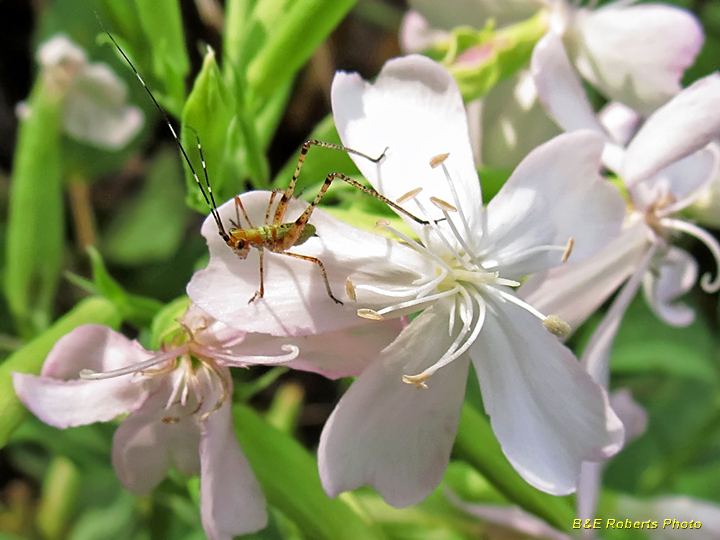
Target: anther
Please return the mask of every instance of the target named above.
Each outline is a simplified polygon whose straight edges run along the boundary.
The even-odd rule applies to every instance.
[[[357,315],[362,318],[375,321],[381,321],[385,319],[381,314],[374,310],[366,308],[362,308],[357,310]]]
[[[568,241],[564,252],[561,258],[561,263],[565,263],[567,261],[571,254],[574,246],[574,238],[570,237]]]
[[[346,281],[345,286],[345,290],[347,295],[352,301],[356,301],[356,292],[354,284],[351,282],[350,278],[347,278]]]
[[[437,155],[430,159],[430,167],[435,168],[441,164],[448,158],[450,154],[448,153],[443,153],[445,154],[441,154]]]
[[[557,315],[552,314],[547,317],[543,322],[543,324],[548,331],[559,338],[564,339],[568,337],[572,331],[570,325]]]
[[[408,192],[400,197],[396,199],[396,203],[401,204],[402,204],[407,201],[413,199],[421,192],[423,188],[419,187],[415,189]]]
[[[417,375],[402,375],[402,381],[407,384],[413,385],[419,389],[429,389],[425,382],[430,376],[429,374],[421,374]]]
[[[457,212],[457,208],[449,203],[441,199],[431,196],[430,201],[437,207],[443,211],[448,212]]]
[[[388,220],[384,219],[380,219],[376,221],[376,226],[377,228],[386,227],[390,225],[392,223]]]
[[[176,417],[172,417],[166,416],[162,418],[162,422],[166,424],[176,424],[180,422],[180,418]]]

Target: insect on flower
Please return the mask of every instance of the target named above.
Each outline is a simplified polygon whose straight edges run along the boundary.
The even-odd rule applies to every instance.
[[[320,190],[313,201],[296,220],[288,222],[284,221],[288,205],[291,199],[307,153],[312,146],[342,151],[362,157],[374,163],[380,163],[385,156],[386,149],[379,157],[374,158],[352,148],[316,140],[309,140],[303,143],[297,166],[289,185],[285,190],[275,189],[271,194],[265,216],[264,225],[254,226],[245,209],[239,196],[235,196],[236,221],[231,221],[232,227],[225,229],[214,198],[198,133],[191,126],[187,126],[195,135],[202,166],[205,182],[203,186],[181,142],[166,113],[159,104],[135,67],[110,33],[106,31],[108,36],[135,74],[160,112],[171,132],[190,171],[206,202],[217,225],[219,235],[240,259],[246,259],[252,246],[259,251],[260,287],[247,303],[264,296],[264,250],[311,262],[319,266],[328,296],[338,304],[344,304],[332,292],[325,267],[319,258],[287,251],[293,247],[302,244],[315,234],[316,229],[309,221],[313,211],[335,179],[339,179],[381,201],[420,224],[426,225],[428,222],[417,217],[374,190],[341,173],[336,172],[328,174]],[[282,196],[277,204],[271,222],[270,217],[275,199],[281,192]],[[241,212],[249,228],[242,228],[240,224],[240,216]]]

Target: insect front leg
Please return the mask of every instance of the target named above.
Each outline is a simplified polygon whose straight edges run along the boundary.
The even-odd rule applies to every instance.
[[[343,306],[343,302],[335,297],[332,292],[329,282],[327,273],[324,265],[318,258],[310,256],[293,253],[285,251],[278,253],[311,262],[315,264],[319,267],[322,274],[327,293],[333,301]]]
[[[250,299],[248,302],[248,304],[252,303],[256,298],[263,298],[264,294],[264,249],[260,246],[258,247],[259,259],[260,287]]]

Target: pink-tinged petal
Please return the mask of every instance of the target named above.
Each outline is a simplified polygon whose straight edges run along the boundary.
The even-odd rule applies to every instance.
[[[468,370],[468,358],[462,357],[440,369],[427,381],[427,390],[403,383],[402,376],[419,373],[438,360],[451,344],[453,338],[441,329],[449,324],[447,306],[435,304],[412,321],[378,359],[361,374],[341,399],[326,424],[321,435],[318,457],[320,475],[324,489],[332,497],[367,484],[374,487],[388,503],[398,508],[420,503],[439,484],[445,471],[458,426]]]
[[[650,116],[627,148],[623,173],[624,182],[630,187],[641,181],[648,179],[673,163],[701,149],[720,135],[720,74],[713,74],[695,82]]]
[[[627,145],[637,131],[641,124],[642,118],[638,113],[629,107],[619,102],[610,102],[599,111],[598,116],[599,122],[616,143],[623,146]]]
[[[538,42],[533,51],[531,63],[531,69],[540,99],[549,115],[566,131],[590,129],[608,137],[597,119],[580,80],[570,62],[561,38],[553,32],[549,32]]]
[[[433,26],[449,30],[459,26],[470,26],[474,28],[483,28],[491,17],[499,27],[524,20],[529,17],[543,6],[543,2],[536,0],[454,0],[450,2],[437,2],[433,0],[408,0],[411,8],[421,13],[429,22]]]
[[[697,281],[698,266],[694,258],[682,249],[671,247],[652,267],[652,271],[646,272],[643,278],[643,284],[646,300],[657,316],[669,325],[681,327],[691,324],[695,318],[695,312],[691,307],[677,299],[687,293]]]
[[[517,507],[467,503],[451,492],[447,492],[446,496],[452,504],[468,513],[491,523],[514,530],[535,539],[556,540],[572,540],[571,537],[555,529],[539,518]]]
[[[530,72],[523,70],[516,75],[495,85],[482,100],[481,118],[482,132],[479,138],[482,146],[481,157],[482,164],[489,167],[502,168],[512,170],[536,147],[561,133],[556,123],[550,119],[538,97],[534,80]],[[468,106],[468,116],[472,121],[472,115]]]
[[[629,389],[624,388],[614,392],[610,395],[610,402],[611,406],[624,425],[626,440],[628,442],[640,436],[646,431],[648,420],[648,416],[644,408],[635,401]]]
[[[630,276],[641,259],[645,248],[649,244],[648,235],[650,231],[644,223],[640,222],[625,230],[596,255],[580,263],[563,265],[534,275],[527,279],[518,290],[518,295],[542,313],[558,315],[574,329],[580,325]]]
[[[206,418],[203,424],[200,443],[201,491],[201,513],[204,530],[210,540],[232,540],[233,536],[246,534],[260,530],[267,525],[267,513],[265,499],[258,482],[234,434],[230,404],[227,400],[221,407]]]
[[[64,65],[84,65],[87,61],[87,57],[83,49],[78,46],[63,34],[58,34],[41,45],[36,56],[38,61],[43,67],[48,68]]]
[[[195,418],[190,411],[178,404],[165,409],[170,393],[170,380],[165,378],[162,388],[149,397],[142,407],[122,422],[115,433],[113,443],[112,460],[117,476],[125,488],[132,493],[140,495],[148,494],[165,476],[170,467],[175,467],[182,473],[188,476],[200,473],[200,462],[198,452],[200,437],[200,431]],[[171,373],[172,378],[180,375],[178,371]]]
[[[41,371],[42,376],[68,380],[78,378],[80,371],[87,369],[97,372],[111,371],[133,365],[151,359],[155,354],[144,349],[140,344],[105,326],[92,324],[80,326],[61,338],[49,353]]]
[[[245,340],[238,349],[242,355],[262,354],[266,355],[286,344],[298,347],[300,351],[298,358],[282,364],[293,369],[314,372],[332,379],[343,377],[357,376],[371,363],[377,360],[381,351],[397,337],[403,327],[401,319],[391,319],[320,334],[296,337],[276,337],[259,334],[248,334]]]
[[[582,461],[602,461],[620,450],[623,440],[623,426],[610,407],[606,392],[593,381],[570,351],[531,314],[512,303],[488,302],[488,313],[482,333],[470,350],[480,385],[485,408],[490,417],[493,430],[508,460],[527,482],[541,490],[558,496],[575,492]]]
[[[375,188],[393,201],[417,188],[424,188],[423,197],[432,196],[454,204],[460,204],[473,230],[480,221],[481,201],[480,186],[471,148],[465,107],[457,84],[447,69],[427,57],[411,55],[387,61],[373,85],[366,82],[357,74],[337,73],[332,84],[332,106],[335,122],[343,144],[372,156],[380,156],[387,147],[384,159],[377,164],[356,156],[351,156],[362,173]],[[446,164],[458,194],[458,202],[455,201],[441,168],[433,169],[430,164],[432,158],[445,153],[451,154]],[[428,203],[426,208],[433,219],[443,218],[442,211]],[[419,227],[414,221],[406,220],[419,234]],[[418,212],[413,205],[406,208],[412,212]]]
[[[558,136],[533,151],[518,167],[504,186],[488,205],[488,233],[483,240],[487,250],[492,250],[495,266],[487,258],[483,263],[487,269],[500,269],[502,277],[516,279],[560,264],[564,247],[572,237],[575,244],[568,261],[579,262],[594,254],[619,233],[625,213],[625,204],[616,187],[599,177],[600,156],[603,146],[603,138],[595,132],[584,130]],[[554,251],[533,249],[543,246],[557,246]]]
[[[292,247],[290,252],[317,257],[325,265],[332,294],[344,301],[344,305],[338,305],[327,294],[320,268],[317,264],[264,250],[265,296],[249,302],[260,286],[258,250],[252,249],[246,260],[240,259],[219,237],[214,220],[207,218],[202,229],[210,250],[210,261],[207,268],[194,274],[187,288],[188,296],[206,313],[231,327],[245,331],[287,336],[330,332],[362,323],[357,314],[357,307],[345,294],[346,280],[352,276],[358,282],[382,284],[409,283],[421,276],[420,272],[433,266],[425,258],[406,246],[378,235],[355,228],[333,217],[317,208],[309,221],[316,227],[316,234],[301,245]],[[244,194],[241,199],[255,227],[263,223],[270,194],[257,191]],[[293,221],[308,207],[305,202],[293,199],[289,204],[284,221]],[[234,201],[228,201],[219,210],[225,224],[236,219]],[[373,308],[371,299],[363,298],[363,306]]]
[[[446,40],[451,36],[448,32],[432,28],[424,17],[416,11],[410,10],[406,14],[402,21],[399,33],[400,46],[404,53],[419,53],[439,42]]]
[[[680,80],[686,68],[692,64],[701,48],[704,38],[702,28],[694,16],[685,10],[660,4],[629,5],[625,2],[613,2],[594,10],[583,9],[577,12],[573,27],[579,49],[577,65],[582,74],[610,99],[622,102],[645,115],[649,114],[681,90]]]
[[[103,380],[78,380],[64,381],[49,377],[39,377],[13,372],[13,383],[16,394],[26,407],[42,421],[57,428],[65,428],[112,420],[119,415],[131,412],[139,408],[147,396],[147,390],[142,381],[134,380],[129,376]]]
[[[611,306],[594,332],[581,357],[581,362],[594,381],[606,388],[609,388],[609,360],[613,342],[624,314],[635,295],[642,281],[644,275],[650,266],[658,248],[657,244],[651,244],[629,278],[613,301]]]
[[[640,182],[630,188],[631,197],[637,208],[645,209],[659,200],[670,197],[674,200],[673,206],[676,210],[680,210],[687,206],[696,198],[700,196],[703,187],[710,184],[717,174],[720,157],[718,147],[714,142],[702,149],[671,164],[654,175],[651,179]]]

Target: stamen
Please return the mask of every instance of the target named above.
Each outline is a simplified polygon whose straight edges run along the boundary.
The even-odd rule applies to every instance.
[[[400,197],[396,199],[396,203],[401,204],[402,204],[407,201],[415,198],[423,189],[422,187],[419,187],[415,189],[408,192]]]
[[[454,276],[452,268],[438,256],[424,247],[424,246],[415,240],[397,230],[393,226],[387,225],[382,228],[384,228],[405,242],[411,247],[415,249],[419,254],[431,259],[441,266],[450,274]]]
[[[86,380],[99,380],[108,379],[120,376],[141,372],[153,367],[157,366],[184,354],[188,351],[188,346],[184,345],[176,349],[163,353],[148,360],[119,369],[106,372],[98,372],[88,369],[82,370],[79,374],[81,379]]]
[[[388,220],[384,219],[380,219],[376,221],[376,225],[374,225],[378,228],[384,228],[390,225],[392,223]]]
[[[429,389],[425,382],[431,376],[428,374],[421,374],[412,376],[408,375],[402,375],[402,382],[416,386],[416,388],[421,389]]]
[[[457,212],[457,208],[443,200],[432,196],[429,199],[433,204],[444,212]]]
[[[710,251],[715,261],[717,270],[714,282],[710,272],[705,273],[701,278],[700,283],[704,291],[708,293],[713,293],[720,290],[720,246],[715,238],[703,229],[697,226],[682,220],[668,218],[664,218],[659,221],[662,226],[689,234],[702,242]]]
[[[572,331],[571,326],[565,321],[557,315],[551,314],[543,322],[543,324],[548,331],[556,336],[561,339],[564,339],[568,337]]]
[[[356,296],[356,291],[354,286],[350,278],[346,279],[345,287],[346,293],[349,298],[353,301],[356,301],[357,297]]]
[[[384,317],[378,312],[368,308],[362,308],[357,310],[357,314],[359,317],[367,319],[367,320],[380,321],[384,320]]]
[[[569,246],[547,245],[542,246],[537,246],[523,250],[519,250],[515,253],[502,258],[500,261],[496,260],[485,259],[483,263],[486,270],[489,270],[502,266],[513,264],[531,255],[545,251],[561,251],[564,255],[567,251]]]
[[[403,309],[433,302],[446,297],[456,294],[464,288],[456,284],[453,288],[446,291],[439,292],[433,295],[430,295],[399,303],[382,309],[376,313],[381,316]]]
[[[511,294],[496,287],[487,287],[486,290],[493,294],[518,306],[524,309],[535,316],[539,319],[544,322],[548,317],[529,304],[513,294]]]
[[[203,350],[202,346],[193,349],[204,356],[213,358],[216,360],[221,360],[230,365],[237,365],[245,361],[249,365],[255,364],[262,365],[266,364],[271,365],[288,362],[296,359],[299,354],[299,348],[291,344],[283,344],[280,348],[288,353],[284,355],[272,356],[240,356],[236,354],[223,352],[216,349],[208,350]]]
[[[451,178],[448,169],[443,160],[441,163],[443,171],[454,201],[456,207],[457,207],[459,216],[465,230],[466,238],[470,239],[473,238],[470,229],[469,224],[464,214],[454,183]],[[480,210],[483,215],[483,225],[479,237],[483,238],[486,228],[486,224],[484,215],[486,214],[481,207]],[[479,205],[482,206],[481,202]]]
[[[443,153],[445,154],[440,154],[433,157],[430,161],[430,165],[433,169],[435,168],[441,164],[448,158],[450,154],[448,153]]]
[[[561,263],[565,263],[567,261],[571,254],[574,246],[574,238],[570,237],[567,244],[565,251],[562,256],[561,259]]]
[[[464,259],[450,243],[446,238],[435,221],[431,218],[423,205],[416,199],[414,201],[426,219],[428,221],[432,231],[434,231],[446,247],[451,255],[468,271],[472,270]],[[444,212],[444,216],[449,220],[447,212]]]

